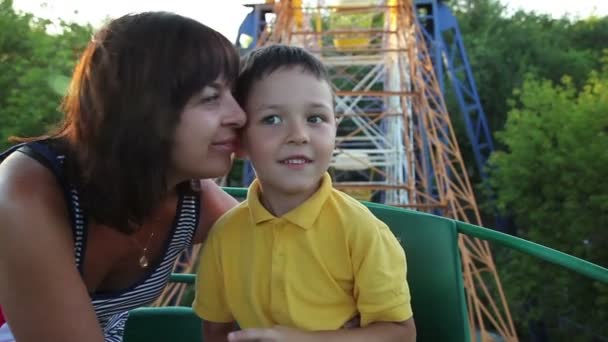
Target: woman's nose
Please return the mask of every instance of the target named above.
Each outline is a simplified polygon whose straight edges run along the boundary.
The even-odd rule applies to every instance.
[[[231,94],[229,94],[227,115],[226,117],[225,124],[238,128],[243,127],[246,123],[247,119],[246,114]]]

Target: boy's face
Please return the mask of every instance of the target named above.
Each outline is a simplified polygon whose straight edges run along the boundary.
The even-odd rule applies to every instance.
[[[242,139],[244,148],[252,163],[265,193],[281,196],[311,194],[317,190],[320,180],[329,166],[335,143],[336,129],[336,122],[334,114],[332,92],[328,83],[303,70],[299,67],[290,67],[277,70],[257,81],[253,84],[245,106],[248,122],[244,130]]]

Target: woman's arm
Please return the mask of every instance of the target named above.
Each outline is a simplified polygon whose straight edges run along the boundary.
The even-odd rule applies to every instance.
[[[200,205],[201,209],[201,218],[195,235],[193,241],[194,244],[198,243],[202,243],[205,239],[209,230],[213,225],[224,213],[238,204],[238,201],[224,191],[214,182],[211,180],[207,179],[205,180],[201,180],[201,201]]]
[[[19,153],[15,153],[7,158],[0,166],[0,275],[0,303],[16,340],[20,342],[46,341],[53,342],[85,341],[103,342],[104,338],[98,323],[86,288],[76,267],[73,240],[63,195],[53,175],[44,167],[28,157]]]

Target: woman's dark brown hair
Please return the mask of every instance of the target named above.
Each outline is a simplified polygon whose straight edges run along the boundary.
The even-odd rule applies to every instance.
[[[166,175],[169,165],[174,132],[185,104],[195,94],[219,78],[231,83],[237,78],[240,57],[230,42],[219,33],[192,19],[165,12],[147,12],[124,16],[110,22],[93,37],[75,69],[69,91],[63,102],[65,117],[64,124],[52,137],[65,139],[77,163],[77,181],[82,193],[84,209],[93,221],[130,233],[156,208],[167,193]]]

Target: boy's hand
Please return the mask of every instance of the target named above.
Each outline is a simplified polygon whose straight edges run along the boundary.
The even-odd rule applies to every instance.
[[[232,332],[228,335],[228,342],[248,342],[252,341],[259,342],[307,342],[312,341],[311,334],[307,333],[303,331],[281,326],[276,326],[272,328],[257,328],[248,329]]]

